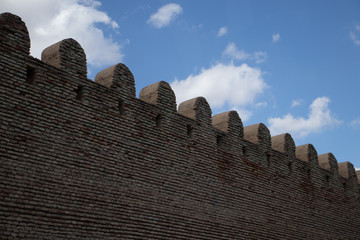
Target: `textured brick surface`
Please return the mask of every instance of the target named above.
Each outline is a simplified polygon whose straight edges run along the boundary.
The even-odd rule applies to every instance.
[[[133,76],[124,64],[115,65],[98,74],[98,83],[86,79],[86,58],[80,45],[73,39],[64,40],[43,54],[45,60],[49,53],[57,59],[42,61],[29,56],[29,37],[24,23],[16,16],[6,13],[0,16],[0,239],[360,239],[360,208],[358,176],[350,162],[338,164],[333,154],[317,155],[316,149],[310,144],[296,147],[289,133],[272,137],[264,124],[257,124],[243,128],[242,122],[237,113],[233,111],[216,115],[211,120],[211,110],[205,98],[195,98],[181,104],[177,113],[174,94],[167,83],[159,82],[144,89],[139,100],[134,96],[135,88]]]

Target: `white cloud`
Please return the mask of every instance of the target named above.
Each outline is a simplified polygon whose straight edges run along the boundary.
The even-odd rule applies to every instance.
[[[118,24],[105,13],[97,9],[101,4],[98,0],[63,0],[62,1],[46,0],[18,1],[8,0],[1,0],[0,5],[1,11],[8,11],[18,15],[25,21],[29,31],[31,39],[31,54],[36,57],[40,58],[42,50],[55,43],[66,38],[73,38],[79,42],[84,49],[87,56],[88,63],[95,66],[103,66],[117,63],[123,59],[122,46],[110,37],[105,36],[103,31],[98,25],[99,23],[110,28],[115,31],[119,28]]]
[[[236,43],[229,43],[223,53],[223,56],[226,56],[233,59],[240,60],[245,60],[249,58],[250,56],[251,55],[242,50],[238,50],[235,44]]]
[[[307,119],[300,117],[295,117],[292,115],[290,113],[281,118],[269,118],[268,121],[270,130],[272,135],[276,135],[278,134],[287,132],[291,134],[296,138],[302,138],[312,133],[319,132],[323,130],[324,128],[337,125],[342,122],[332,116],[330,110],[328,106],[330,99],[326,97],[319,97],[314,100],[310,106],[310,112]]]
[[[265,52],[258,51],[253,54],[248,53],[243,50],[238,50],[235,44],[236,43],[231,42],[233,43],[229,43],[226,48],[223,52],[223,56],[227,57],[234,60],[238,60],[242,61],[247,60],[253,60],[257,63],[261,63],[265,61],[267,58],[267,53]]]
[[[226,34],[227,32],[227,28],[228,27],[224,26],[220,28],[218,32],[217,36],[220,37]]]
[[[349,125],[353,128],[357,128],[360,127],[360,117],[357,118],[352,121],[351,121]]]
[[[275,43],[279,41],[280,39],[280,34],[278,33],[274,34],[272,36],[272,42]]]
[[[223,56],[226,56],[232,59],[241,60],[245,60],[249,58],[250,58],[250,54],[247,53],[243,50],[238,50],[235,44],[236,43],[229,43],[223,53]]]
[[[360,171],[360,168],[355,168],[355,171]]]
[[[213,109],[219,109],[223,107],[227,104],[234,107],[232,108],[244,109],[245,105],[253,104],[254,100],[261,94],[267,86],[262,77],[262,74],[260,69],[250,67],[246,64],[242,64],[238,66],[231,63],[227,65],[219,63],[207,69],[202,69],[201,72],[195,75],[191,74],[186,79],[180,80],[176,80],[171,83],[171,87],[175,92],[178,104],[186,100],[199,96],[205,97]]]
[[[293,100],[291,106],[292,107],[294,107],[302,105],[303,100],[299,99],[297,100]]]
[[[220,112],[223,108],[235,110],[239,113],[242,121],[246,121],[253,115],[252,110],[256,110],[267,107],[267,102],[261,102],[255,103],[255,100],[262,95],[268,86],[263,79],[263,72],[258,68],[250,67],[247,63],[235,64],[233,60],[252,60],[258,63],[266,60],[267,54],[263,52],[257,52],[250,54],[238,49],[234,43],[229,43],[223,53],[223,57],[228,57],[232,60],[229,63],[219,62],[209,68],[202,68],[200,72],[195,74],[191,74],[184,79],[180,80],[176,79],[170,84],[175,93],[178,104],[189,99],[200,96],[205,97],[209,103],[214,113]]]
[[[360,32],[360,24],[355,24],[355,31],[350,31],[349,35],[351,39],[356,46],[360,46],[360,36],[359,38]]]
[[[183,11],[182,7],[178,4],[173,3],[169,3],[159,8],[156,13],[152,14],[148,20],[147,23],[151,24],[157,28],[162,28],[168,26],[172,20],[173,21],[179,14],[181,14]]]

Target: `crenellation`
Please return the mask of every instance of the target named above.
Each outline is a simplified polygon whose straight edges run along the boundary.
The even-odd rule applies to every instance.
[[[228,111],[230,112],[226,112],[215,115],[212,118],[212,125],[216,128],[228,134],[233,135],[236,139],[238,141],[244,137],[244,131],[242,122],[237,112],[235,111]]]
[[[280,152],[285,154],[285,155],[290,157],[293,158],[295,157],[295,150],[296,148],[295,143],[293,139],[290,134],[286,133],[282,134],[274,136],[271,138],[272,148],[273,149]]]
[[[312,144],[303,144],[305,145],[297,146],[295,152],[296,158],[308,163],[311,167],[315,167],[318,166],[318,156],[317,152],[315,148]]]
[[[357,177],[355,170],[355,169],[352,163],[348,162],[340,162],[338,165],[339,173],[341,176],[347,179],[352,179]]]
[[[17,16],[7,12],[0,15],[0,61],[2,69],[1,70],[1,81],[12,78],[20,80],[21,79],[26,79],[27,74],[26,69],[26,61],[29,56],[30,50],[30,39],[28,31],[26,26],[24,22]]]
[[[21,18],[17,16],[7,12],[0,15],[0,46],[1,52],[14,56],[13,61],[17,61],[22,60],[30,54],[30,39],[29,34],[27,28],[25,24],[21,19]]]
[[[244,128],[244,139],[253,143],[259,144],[263,146],[263,147],[267,149],[271,148],[271,139],[270,132],[266,126],[262,123],[258,123],[258,124],[251,125]]]
[[[119,94],[126,96],[135,97],[135,82],[133,74],[131,72],[125,64],[119,63],[101,71],[95,77],[95,82],[99,83],[100,84],[109,88],[115,89],[121,93]]]
[[[181,103],[176,113],[176,97],[168,83],[160,81],[142,89],[138,100],[135,96],[135,82],[131,71],[123,64],[119,63],[98,73],[94,82],[86,78],[86,57],[81,45],[72,39],[65,39],[45,49],[41,61],[28,55],[30,42],[25,24],[15,15],[5,13],[0,15],[0,67],[1,76],[0,93],[0,228],[5,239],[119,239],[150,239],[356,239],[360,232],[359,208],[360,174],[350,162],[338,163],[332,153],[318,155],[313,145],[309,144],[295,147],[294,139],[287,133],[271,137],[269,129],[262,123],[244,127],[240,117],[235,110],[212,116],[211,108],[204,97],[197,97]]]
[[[139,98],[140,99],[148,103],[156,105],[159,107],[161,107],[163,111],[166,111],[175,113],[177,108],[176,107],[176,100],[175,95],[169,84],[163,81],[158,82],[144,88],[140,91]]]
[[[327,153],[318,156],[318,160],[320,168],[322,168],[328,171],[333,174],[338,174],[338,163],[335,157],[332,153]]]
[[[249,152],[253,152],[250,154],[249,159],[251,162],[255,162],[261,165],[265,165],[269,166],[270,162],[271,154],[271,138],[269,129],[262,123],[257,123],[259,124],[255,124],[248,126],[247,125],[244,129],[244,139],[255,144],[248,146]]]
[[[57,68],[59,68],[81,79],[87,79],[87,65],[85,52],[78,42],[71,38],[65,39],[54,44],[48,47],[42,51],[41,58],[42,61]]]
[[[269,156],[269,154],[266,156],[270,157],[270,163],[275,170],[278,175],[283,177],[288,176],[292,173],[294,165],[295,151],[295,144],[290,134],[286,133],[284,134],[276,135],[271,138],[272,149],[274,150]],[[278,153],[283,153],[281,154]]]
[[[241,140],[243,139],[244,135],[243,125],[241,119],[236,111],[229,111],[212,116],[212,123],[213,127],[226,134],[218,133],[218,139],[221,143],[223,151],[228,151],[233,153],[237,155],[242,155],[242,149]]]
[[[338,165],[340,177],[340,182],[343,186],[344,192],[345,190],[345,195],[349,197],[356,198],[360,197],[359,187],[357,175],[354,167],[352,163],[348,162],[340,162]]]
[[[212,112],[209,105],[204,97],[198,97],[186,101],[181,103],[179,106],[178,113],[182,115],[195,120],[200,124],[207,126],[211,125],[211,118]]]

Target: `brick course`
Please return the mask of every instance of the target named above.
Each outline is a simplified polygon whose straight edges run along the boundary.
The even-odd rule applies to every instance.
[[[212,116],[211,109],[205,98],[198,97],[180,104],[177,112],[174,92],[166,82],[158,82],[141,90],[139,99],[135,97],[135,79],[125,64],[117,64],[100,72],[93,81],[86,78],[86,56],[80,45],[74,39],[66,39],[45,49],[40,60],[29,55],[30,41],[26,27],[19,17],[4,12],[0,18],[0,239],[360,239],[360,195],[359,174],[349,162],[339,163],[331,153],[319,155],[311,144],[296,147],[291,135],[285,134],[271,137],[269,130],[262,123],[244,127],[237,113],[232,111]]]

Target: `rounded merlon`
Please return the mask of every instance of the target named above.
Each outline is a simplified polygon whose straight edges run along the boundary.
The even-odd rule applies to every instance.
[[[201,123],[209,124],[210,126],[211,122],[211,113],[212,115],[211,109],[208,103],[204,97],[198,97],[186,101],[181,103],[179,106],[178,113],[182,115],[198,121]]]
[[[318,165],[318,156],[317,152],[315,148],[312,144],[303,144],[305,145],[297,146],[296,149],[295,154],[296,158],[309,163]]]
[[[28,30],[25,24],[20,17],[8,12],[0,14],[0,32],[1,40],[0,49],[9,50],[13,52],[19,52],[25,55],[29,55],[30,51],[30,39]]]
[[[140,92],[139,96],[139,100],[140,99],[148,103],[156,105],[163,108],[165,110],[172,112],[176,112],[176,98],[174,93],[171,87],[168,83],[163,81],[158,82],[143,88]]]
[[[125,64],[119,63],[105,69],[98,73],[95,77],[95,82],[107,87],[119,90],[122,95],[125,95],[135,97],[135,82],[134,77],[130,70],[129,69]]]
[[[42,61],[57,68],[59,68],[68,72],[74,76],[81,78],[87,78],[87,69],[86,56],[84,51],[80,44],[75,40],[71,38],[67,38],[48,47],[42,51],[41,58]]]
[[[339,174],[343,177],[347,179],[354,178],[356,177],[356,173],[353,164],[347,161],[346,162],[342,162],[338,164],[339,170]]]
[[[289,133],[285,133],[283,134],[277,135],[271,138],[272,145],[272,149],[283,153],[291,157],[295,157],[295,150],[296,148],[295,143],[292,137]]]
[[[338,163],[335,157],[332,153],[326,153],[318,156],[318,160],[320,168],[322,168],[334,174],[334,173],[338,173]]]
[[[269,129],[262,123],[257,123],[259,124],[255,124],[248,126],[247,125],[244,129],[244,139],[250,142],[263,145],[264,146],[267,148],[271,148],[271,138]]]

